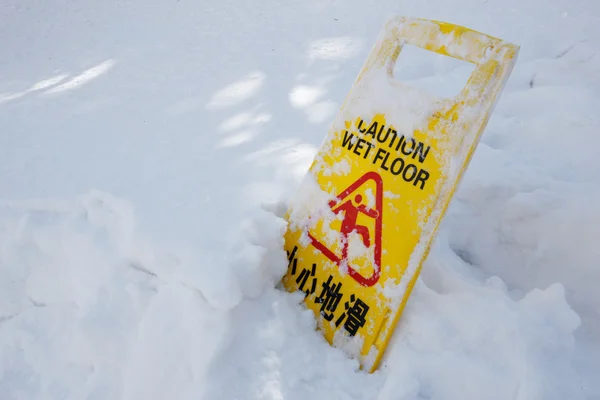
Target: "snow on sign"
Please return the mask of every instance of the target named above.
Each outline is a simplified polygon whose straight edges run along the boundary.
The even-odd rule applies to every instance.
[[[282,281],[287,290],[305,292],[304,302],[316,315],[319,327],[329,342],[360,359],[361,367],[371,372],[378,368],[385,349],[414,285],[442,217],[462,176],[505,83],[511,72],[519,50],[517,46],[472,30],[442,22],[394,17],[387,22],[323,143],[286,215],[289,225],[284,239],[289,262],[287,272]],[[393,79],[392,70],[404,44],[409,44],[475,64],[474,70],[462,91],[454,98],[439,98]]]

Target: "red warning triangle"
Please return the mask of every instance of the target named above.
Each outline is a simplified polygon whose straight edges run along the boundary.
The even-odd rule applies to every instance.
[[[347,188],[337,195],[335,199],[329,202],[329,206],[334,214],[341,216],[342,220],[340,228],[340,240],[341,254],[337,254],[308,232],[312,245],[338,266],[347,270],[348,274],[360,284],[367,287],[373,286],[379,280],[381,269],[381,257],[383,182],[381,176],[373,170],[364,174]],[[373,271],[370,276],[363,276],[358,270],[350,265],[349,258],[350,235],[354,235],[372,255],[372,266]],[[369,202],[361,192],[363,188],[375,185],[374,206],[368,204]],[[358,223],[359,217],[372,219],[372,223],[362,224]],[[368,225],[373,226],[370,230]]]

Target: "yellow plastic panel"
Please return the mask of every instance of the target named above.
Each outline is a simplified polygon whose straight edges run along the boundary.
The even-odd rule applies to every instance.
[[[286,215],[289,225],[285,237],[285,246],[289,260],[288,270],[282,281],[288,291],[305,291],[305,305],[315,313],[319,328],[330,343],[360,359],[361,367],[371,372],[378,368],[386,347],[413,287],[441,220],[485,127],[517,57],[518,46],[463,27],[442,22],[396,17],[387,22],[331,127]],[[453,98],[438,98],[393,79],[392,69],[404,44],[409,44],[475,64],[475,68],[463,90]]]

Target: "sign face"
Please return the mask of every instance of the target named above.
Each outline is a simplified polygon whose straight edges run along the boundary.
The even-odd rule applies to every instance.
[[[398,17],[388,21],[343,105],[287,213],[288,227],[284,241],[290,265],[282,281],[287,290],[305,292],[305,305],[315,313],[319,328],[330,343],[360,359],[361,367],[371,372],[377,368],[418,276],[442,217],[461,178],[517,57],[518,47],[495,38],[462,27],[439,22]],[[403,45],[407,43],[476,64],[466,87],[455,98],[438,98],[393,80],[391,72]]]

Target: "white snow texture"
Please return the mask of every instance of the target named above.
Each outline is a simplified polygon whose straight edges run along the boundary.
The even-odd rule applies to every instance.
[[[3,57],[0,69],[0,399],[211,399],[391,399],[532,400],[600,399],[600,181],[600,4],[595,0],[504,0],[358,1],[310,0],[305,2],[108,0],[96,2],[5,0],[0,8]],[[296,190],[385,21],[394,14],[460,24],[521,45],[519,58],[452,204],[378,372],[367,374],[342,352],[328,345],[318,332],[313,314],[302,306],[302,295],[285,293],[277,284],[288,267],[283,242],[285,208]],[[454,80],[463,71],[421,54],[401,58],[405,83],[432,88]]]

